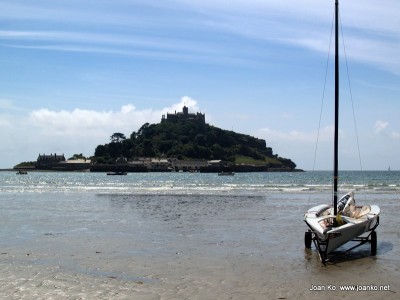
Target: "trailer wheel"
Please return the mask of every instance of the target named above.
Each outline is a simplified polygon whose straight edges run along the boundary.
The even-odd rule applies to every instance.
[[[304,240],[305,244],[305,248],[311,248],[312,238],[312,232],[308,231],[306,231],[305,234]]]
[[[376,255],[377,251],[377,233],[374,231],[372,231],[371,234],[371,241],[370,239],[371,247],[371,255],[374,256]]]

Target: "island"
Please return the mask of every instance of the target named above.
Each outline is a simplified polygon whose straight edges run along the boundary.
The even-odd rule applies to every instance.
[[[273,152],[272,148],[267,146],[265,140],[232,131],[219,128],[206,123],[205,113],[189,113],[188,107],[184,106],[181,112],[168,113],[162,116],[160,123],[152,124],[146,123],[136,132],[132,132],[129,137],[119,132],[112,134],[109,142],[96,147],[93,156],[88,159],[79,154],[66,161],[64,155],[39,155],[38,160],[30,165],[30,169],[67,171],[80,170],[89,170],[93,172],[218,172],[252,172],[303,171],[296,169],[295,163],[290,159],[281,157]],[[17,170],[25,167],[28,163],[23,163],[13,167]]]

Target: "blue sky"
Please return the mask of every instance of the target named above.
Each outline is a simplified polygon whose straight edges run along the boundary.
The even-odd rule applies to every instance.
[[[201,1],[179,0],[162,1],[136,0],[40,0],[34,1],[20,0],[0,2],[0,168],[11,167],[20,162],[36,160],[39,153],[64,153],[68,158],[77,152],[91,157],[97,145],[107,143],[114,132],[121,132],[128,136],[146,122],[157,123],[163,114],[180,110],[185,103],[191,112],[199,111],[206,114],[206,123],[265,139],[278,155],[292,159],[300,168],[311,170],[313,166],[333,15],[334,1],[308,0],[276,1],[262,0],[205,0]],[[340,169],[360,169],[352,106],[354,106],[363,169],[400,169],[400,123],[399,119],[400,105],[400,1],[353,0],[340,3],[342,24],[347,60],[347,67],[342,58],[341,86]],[[315,169],[332,169],[333,104],[333,61],[329,61]],[[348,67],[351,86],[351,95],[346,71]]]

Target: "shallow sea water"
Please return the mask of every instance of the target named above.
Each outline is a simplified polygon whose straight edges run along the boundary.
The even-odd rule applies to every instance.
[[[343,173],[343,194],[350,189],[356,190],[356,202],[380,205],[382,212],[378,235],[378,255],[371,258],[369,245],[364,245],[346,254],[346,247],[339,249],[330,263],[324,266],[320,263],[315,249],[305,251],[303,239],[306,226],[301,218],[309,206],[330,201],[330,172],[236,174],[232,177],[213,174],[129,174],[125,176],[107,176],[103,174],[79,173],[32,173],[23,176],[10,172],[1,172],[0,190],[0,298],[9,299],[303,299],[375,299],[379,297],[396,300],[400,292],[399,277],[400,273],[399,226],[400,220],[396,213],[399,207],[399,172],[368,172],[363,181],[353,179],[354,172]],[[369,286],[390,285],[390,291],[339,291],[342,284]],[[326,289],[321,291],[309,291],[314,286]]]

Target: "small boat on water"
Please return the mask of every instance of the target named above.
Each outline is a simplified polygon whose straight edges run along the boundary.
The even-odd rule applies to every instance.
[[[234,172],[228,171],[230,172],[223,171],[219,173],[218,172],[218,176],[233,176],[236,174]]]
[[[28,174],[27,171],[20,170],[15,174],[20,175],[27,175]]]
[[[335,0],[335,123],[334,146],[333,194],[333,205],[321,204],[311,208],[304,214],[304,220],[309,228],[305,233],[304,243],[306,248],[311,248],[312,241],[317,248],[321,261],[325,264],[328,260],[328,255],[341,246],[351,241],[359,243],[347,250],[347,252],[366,243],[371,243],[371,255],[375,255],[377,250],[377,235],[375,230],[379,224],[379,220],[380,208],[376,205],[358,206],[355,204],[354,193],[350,192],[344,196],[338,201],[338,160],[339,108],[339,78],[338,29],[339,1]]]
[[[127,175],[127,172],[108,172],[107,175]]]

